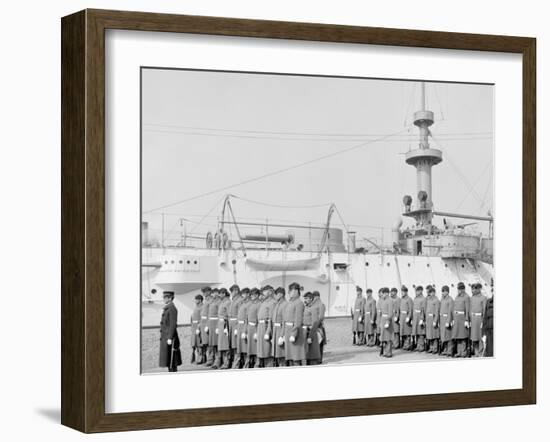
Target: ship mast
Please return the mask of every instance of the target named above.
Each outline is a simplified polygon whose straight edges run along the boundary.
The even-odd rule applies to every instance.
[[[417,174],[417,197],[413,205],[413,198],[407,195],[404,199],[405,209],[404,215],[416,218],[417,229],[430,232],[432,225],[431,223],[433,215],[432,186],[432,166],[439,164],[442,160],[442,152],[437,149],[431,148],[429,143],[430,129],[434,122],[434,114],[431,110],[426,110],[426,97],[425,82],[420,83],[420,95],[419,110],[414,113],[414,125],[419,128],[419,139],[418,148],[407,152],[405,159],[406,163],[415,167]]]

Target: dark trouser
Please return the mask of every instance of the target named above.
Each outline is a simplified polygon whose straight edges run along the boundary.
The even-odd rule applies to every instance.
[[[416,335],[416,346],[415,350],[419,352],[422,352],[426,350],[425,345],[425,335]]]
[[[474,357],[480,357],[481,355],[481,341],[471,341],[472,347],[472,353]]]
[[[246,359],[246,361],[244,365],[244,368],[254,368],[256,365],[256,359],[257,359],[256,355],[248,355]]]
[[[467,357],[467,339],[455,339],[456,351],[456,357]]]
[[[234,354],[233,363],[233,368],[235,369],[239,369],[243,368],[246,358],[246,353],[241,353],[243,352]]]
[[[206,366],[212,366],[214,363],[215,359],[217,355],[217,346],[208,346],[207,353],[207,357]]]
[[[178,371],[177,367],[169,367],[168,370],[170,372],[176,372]]]
[[[399,332],[395,332],[393,335],[393,347],[396,349],[400,348],[400,336]]]
[[[381,350],[380,352],[381,356],[388,357],[392,357],[392,352],[393,342],[391,341],[382,341],[381,344]]]
[[[274,366],[277,367],[282,367],[286,366],[286,362],[284,357],[278,357],[274,358]]]
[[[446,342],[441,342],[441,354],[447,356],[452,356],[452,341],[444,341]]]
[[[274,366],[272,357],[268,357],[264,358],[258,358],[258,362],[257,367],[259,368],[272,367]]]
[[[432,339],[430,340],[429,341],[429,347],[428,352],[431,353],[439,353],[439,339]]]
[[[321,364],[321,360],[319,359],[310,359],[306,361],[306,365],[319,365]]]
[[[411,340],[411,336],[409,335],[402,335],[401,337],[402,345],[402,349],[407,351],[411,350],[412,345]]]
[[[302,365],[302,361],[300,360],[287,360],[286,363],[287,366],[300,366]]]
[[[491,330],[487,330],[486,333],[486,343],[485,356],[488,357],[492,357],[493,355],[493,331]]]

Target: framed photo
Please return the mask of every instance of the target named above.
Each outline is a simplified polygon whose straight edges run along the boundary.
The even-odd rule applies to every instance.
[[[97,432],[530,404],[536,401],[536,171],[535,38],[96,10],[87,10],[62,18],[62,423],[84,432]]]

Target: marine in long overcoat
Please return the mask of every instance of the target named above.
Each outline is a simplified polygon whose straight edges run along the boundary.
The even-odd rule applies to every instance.
[[[317,365],[321,363],[321,353],[320,338],[321,334],[320,330],[321,318],[321,311],[316,304],[315,296],[309,292],[304,295],[304,300],[305,304],[303,318],[303,325],[302,327],[306,335],[305,345],[306,359],[308,365]]]
[[[229,309],[229,326],[230,346],[233,351],[237,348],[238,334],[238,311],[240,306],[243,301],[240,291],[238,286],[235,285],[231,287],[231,291],[233,294]]]
[[[257,333],[258,319],[258,313],[260,302],[258,298],[259,294],[258,289],[253,289],[251,293],[251,300],[249,305],[247,309],[247,330],[246,335],[247,353],[249,357],[257,355],[257,345],[258,337]]]
[[[209,288],[208,291],[203,291],[205,298],[202,306],[200,323],[201,341],[202,346],[207,347],[209,340],[209,325],[208,316],[209,308],[211,300],[211,292]]]
[[[351,313],[352,315],[352,331],[355,333],[363,333],[365,330],[364,314],[365,310],[365,299],[362,295],[362,290],[359,286],[357,289],[357,295],[354,302],[354,306]]]
[[[273,328],[272,341],[272,355],[276,360],[276,365],[284,365],[285,349],[284,344],[285,340],[284,335],[284,320],[283,315],[287,302],[285,298],[285,290],[282,286],[276,289],[275,295],[276,299],[273,307],[272,314],[272,324]]]
[[[412,335],[416,341],[416,351],[425,351],[426,320],[426,299],[423,294],[423,286],[416,286],[416,295],[413,301],[413,306],[412,331]]]
[[[243,290],[243,298],[239,306],[237,314],[237,329],[236,352],[239,353],[247,353],[247,335],[246,337],[247,329],[248,307],[250,305],[249,292]]]
[[[320,322],[318,328],[318,332],[320,343],[320,349],[321,355],[320,364],[323,360],[324,349],[327,342],[327,335],[325,327],[324,322],[326,311],[326,307],[321,298],[319,291],[313,291],[314,300],[313,301],[312,306],[318,310],[318,316]]]
[[[454,301],[449,294],[449,286],[442,286],[442,296],[440,306],[440,338],[442,346],[442,354],[449,356],[452,356],[452,347],[451,343],[452,337],[452,323],[453,317]]]
[[[219,291],[216,289],[214,289],[212,295],[212,299],[209,305],[208,316],[208,345],[213,348],[217,347],[218,336],[216,332],[217,327],[218,323],[218,311],[220,302],[219,295]]]
[[[218,320],[216,328],[218,332],[217,334],[218,338],[217,344],[218,348],[218,351],[228,351],[230,348],[230,341],[231,337],[229,327],[229,312],[231,301],[229,295],[227,291],[225,291],[226,295],[222,298],[220,300],[218,307]]]
[[[169,371],[176,371],[178,366],[182,364],[180,345],[179,338],[177,331],[177,319],[178,313],[177,309],[173,303],[173,292],[164,292],[164,298],[166,303],[163,309],[160,324],[160,337],[159,360],[159,367],[168,367]]]
[[[258,337],[257,346],[257,355],[259,359],[265,359],[261,362],[265,365],[269,365],[269,360],[272,356],[272,337],[273,333],[272,316],[274,306],[273,293],[273,289],[269,286],[264,288],[264,297],[258,309],[258,324],[257,333]]]
[[[202,346],[201,335],[200,324],[203,305],[203,296],[198,294],[195,298],[196,303],[190,318],[190,340],[191,348],[196,349]]]
[[[439,315],[440,307],[440,302],[435,293],[435,289],[431,289],[434,291],[429,291],[428,296],[426,299],[426,338],[430,340],[440,339]]]
[[[292,283],[289,287],[290,299],[284,309],[283,318],[285,326],[285,358],[287,363],[300,365],[305,358],[305,336],[303,328],[302,330],[303,320],[304,305],[300,297],[300,286],[296,283]]]
[[[372,290],[367,288],[367,297],[365,301],[365,332],[369,338],[374,338],[376,331],[377,310],[376,305],[376,301],[372,295]]]
[[[464,283],[460,282],[457,285],[458,293],[454,300],[453,313],[453,320],[452,335],[456,349],[456,357],[468,357],[467,346],[470,330],[470,297],[466,294]]]
[[[399,323],[400,315],[399,311],[400,307],[400,299],[397,295],[397,288],[392,288],[390,292],[390,298],[392,301],[393,317],[392,315],[393,329],[393,348],[396,349],[400,347],[400,336]]]
[[[470,339],[472,343],[473,351],[475,356],[481,356],[482,344],[481,346],[482,336],[482,329],[484,318],[483,316],[486,309],[487,297],[481,293],[482,286],[481,283],[477,283],[472,286],[473,294],[470,301],[470,320],[471,324],[470,335]]]
[[[409,297],[408,293],[408,289],[406,286],[402,286],[401,291],[402,295],[400,300],[399,311],[399,326],[400,336],[402,343],[402,348],[405,350],[411,350],[412,342],[411,336],[412,332],[413,304],[413,300]]]

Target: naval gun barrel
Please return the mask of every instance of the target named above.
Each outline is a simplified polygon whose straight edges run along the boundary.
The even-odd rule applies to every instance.
[[[444,216],[454,218],[471,219],[483,221],[493,222],[493,217],[487,216],[468,215],[464,214],[458,214],[454,213],[437,211],[433,211],[433,215]]]

